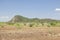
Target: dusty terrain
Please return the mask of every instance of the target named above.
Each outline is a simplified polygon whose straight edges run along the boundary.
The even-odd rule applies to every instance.
[[[14,29],[10,28],[12,30],[4,29],[5,28],[0,29],[0,40],[60,40],[60,27],[50,27],[52,28],[44,27],[37,28],[39,27],[35,28],[26,28],[18,29],[12,28]]]

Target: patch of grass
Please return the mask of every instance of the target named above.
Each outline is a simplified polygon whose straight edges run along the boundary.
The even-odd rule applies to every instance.
[[[25,25],[22,23],[15,23],[14,26],[19,29],[20,29]]]
[[[5,23],[6,22],[0,22],[0,28],[3,28]]]
[[[13,25],[12,26],[16,23],[11,23],[9,22],[5,24],[9,25]]]

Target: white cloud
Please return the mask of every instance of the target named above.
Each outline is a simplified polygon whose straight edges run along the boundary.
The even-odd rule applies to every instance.
[[[60,8],[56,8],[55,11],[60,11]]]
[[[8,19],[10,17],[6,16],[0,16],[0,18],[4,19]]]

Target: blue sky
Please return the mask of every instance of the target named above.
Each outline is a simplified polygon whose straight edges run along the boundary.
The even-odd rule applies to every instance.
[[[43,18],[47,18],[56,19],[60,20],[60,0],[0,0],[0,21],[8,21],[9,20],[16,15],[20,15],[30,18],[36,18],[34,17],[42,19]]]

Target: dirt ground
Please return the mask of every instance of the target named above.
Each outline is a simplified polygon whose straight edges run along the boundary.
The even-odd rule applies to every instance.
[[[4,28],[0,29],[0,40],[60,40],[60,27],[50,27],[52,28],[44,27],[39,27],[35,28],[28,28],[16,29],[12,28],[11,30],[5,29]],[[14,30],[13,31],[13,29],[14,29]]]

